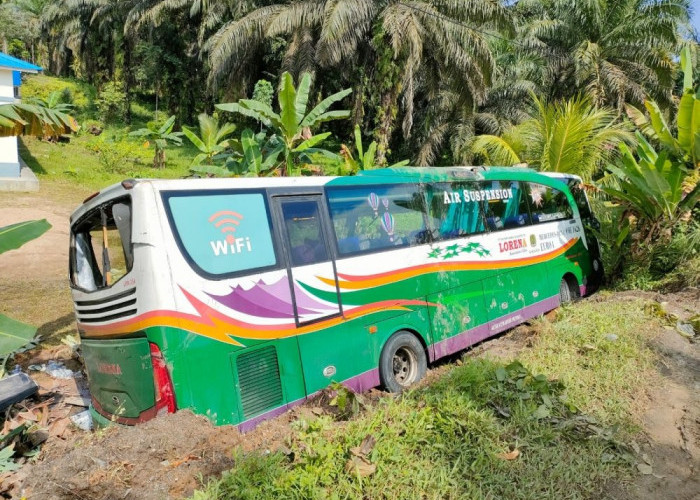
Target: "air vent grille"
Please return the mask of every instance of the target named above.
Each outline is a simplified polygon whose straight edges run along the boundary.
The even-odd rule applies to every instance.
[[[279,406],[283,403],[283,396],[276,350],[274,346],[269,346],[242,354],[236,360],[241,401],[244,419],[247,419],[261,413],[266,410]]]
[[[125,318],[136,314],[137,310],[136,287],[125,292],[100,299],[85,301],[75,301],[78,322],[83,323],[96,323],[110,321]]]

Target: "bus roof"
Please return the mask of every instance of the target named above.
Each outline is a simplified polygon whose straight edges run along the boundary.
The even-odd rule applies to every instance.
[[[265,177],[158,179],[131,179],[109,186],[87,199],[71,216],[71,222],[75,221],[92,207],[97,206],[119,196],[127,194],[129,189],[147,184],[157,191],[170,190],[213,190],[238,188],[245,189],[284,187],[341,186],[365,185],[380,182],[392,183],[435,182],[458,180],[519,180],[541,182],[543,177],[561,181],[562,178],[577,177],[567,174],[541,173],[529,168],[511,167],[454,166],[456,167],[415,167],[385,168],[358,172],[357,176],[313,176],[291,177]]]

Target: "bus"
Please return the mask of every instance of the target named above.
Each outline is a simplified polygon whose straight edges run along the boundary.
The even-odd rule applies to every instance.
[[[578,177],[563,175],[544,175],[525,168],[452,167],[381,169],[346,177],[243,178],[221,179],[127,180],[92,195],[71,216],[69,273],[77,322],[91,395],[91,412],[97,424],[133,424],[186,407],[218,424],[236,424],[243,432],[301,402],[337,382],[357,392],[378,386],[397,393],[421,380],[429,364],[593,291],[601,282],[602,268],[597,242],[588,228],[595,220]]]

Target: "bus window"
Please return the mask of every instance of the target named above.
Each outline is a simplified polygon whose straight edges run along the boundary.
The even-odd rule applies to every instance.
[[[163,195],[171,226],[182,252],[195,267],[207,274],[216,276],[227,275],[244,271],[258,270],[275,266],[277,262],[273,245],[269,214],[264,196],[261,192],[228,194],[201,194],[192,191],[167,193]]]
[[[487,183],[480,183],[486,195],[486,199],[482,200],[487,226],[491,231],[505,229],[510,229],[529,225],[531,222],[527,201],[527,197],[523,191],[521,184],[516,181],[494,181]],[[498,196],[490,195],[497,192]]]
[[[549,222],[559,220],[568,219],[573,217],[573,212],[565,193],[551,187],[545,185],[532,183],[527,183],[527,187],[533,222],[538,223]]]
[[[570,178],[566,181],[579,211],[580,216],[584,221],[593,219],[593,215],[591,211],[585,191],[584,191],[582,182],[578,179],[574,178]]]
[[[369,251],[427,243],[424,204],[422,194],[417,186],[396,185],[394,186],[365,186],[349,188],[328,188],[328,198],[331,215],[338,244],[338,250],[341,255],[348,255]]]
[[[323,235],[317,201],[286,201],[281,204],[291,257],[292,265],[297,266],[305,265],[329,260],[327,248]]]
[[[472,182],[454,182],[452,183],[441,183],[428,186],[427,195],[431,225],[437,230],[436,239],[448,239],[461,237],[484,232],[485,227],[482,209],[480,202],[481,198],[480,190],[477,184]]]
[[[74,286],[87,291],[92,291],[110,286],[119,280],[132,269],[133,259],[131,244],[131,207],[129,199],[121,199],[95,210],[79,223],[72,235],[71,264],[71,280]]]

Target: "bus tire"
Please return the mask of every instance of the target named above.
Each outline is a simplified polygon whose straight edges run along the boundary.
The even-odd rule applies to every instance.
[[[386,390],[393,393],[399,393],[422,379],[425,375],[427,368],[427,358],[423,346],[416,336],[406,331],[398,331],[391,336],[382,350],[379,362],[379,372],[381,383]]]
[[[560,284],[559,296],[561,305],[570,304],[576,297],[577,299],[577,294],[569,280],[568,281],[565,276],[561,281]]]

